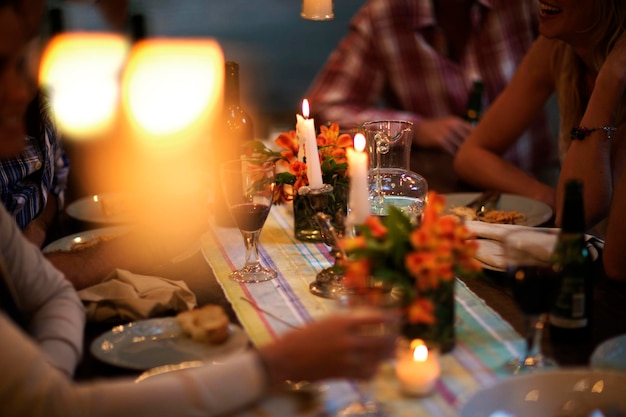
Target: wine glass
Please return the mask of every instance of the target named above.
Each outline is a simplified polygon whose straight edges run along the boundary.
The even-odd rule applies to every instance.
[[[389,313],[395,313],[398,318],[397,322],[365,326],[359,331],[366,335],[379,337],[384,335],[398,336],[401,327],[400,316],[400,298],[388,288],[384,286],[374,284],[371,286],[355,288],[342,292],[339,301],[342,308],[351,314],[357,314],[361,311],[369,309],[381,309]],[[384,407],[375,400],[370,380],[360,380],[355,382],[358,398],[337,413],[338,417],[385,417]]]
[[[276,277],[276,271],[260,264],[258,249],[259,236],[270,210],[273,199],[275,184],[275,171],[274,164],[263,161],[250,159],[242,159],[224,162],[220,167],[221,180],[225,198],[230,212],[243,237],[246,250],[244,267],[231,273],[229,277],[235,281],[249,283],[266,281]]]
[[[526,327],[525,342],[525,351],[522,357],[514,358],[507,363],[507,367],[514,373],[518,373],[556,366],[556,362],[542,353],[541,346],[541,340],[548,313],[554,304],[560,285],[560,276],[553,267],[551,257],[558,235],[558,231],[554,229],[546,229],[536,228],[515,231],[505,236],[504,241],[504,255],[506,271],[515,301],[523,313]]]

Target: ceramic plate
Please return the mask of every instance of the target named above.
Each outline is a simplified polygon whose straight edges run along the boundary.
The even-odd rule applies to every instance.
[[[313,385],[317,388],[317,384],[304,384],[302,388],[293,384],[285,386],[283,389],[273,391],[251,406],[227,415],[234,417],[282,416],[305,417],[312,417],[319,416],[322,409],[321,397],[319,389],[314,389],[308,386]],[[178,371],[207,365],[207,362],[197,361],[189,361],[177,364],[161,366],[147,370],[138,377],[134,382],[139,383],[147,379]]]
[[[589,417],[599,415],[593,413],[602,411],[604,416],[626,416],[626,397],[623,392],[626,381],[626,373],[610,371],[571,368],[567,369],[548,370],[529,374],[511,376],[477,392],[463,403],[458,417],[555,417],[559,416],[578,417]]]
[[[622,335],[610,339],[600,344],[593,352],[590,359],[590,365],[595,368],[615,369],[616,370],[626,371],[626,335]]]
[[[91,352],[95,357],[104,362],[115,366],[137,370],[145,370],[156,367],[192,361],[213,361],[230,354],[245,350],[249,342],[248,336],[238,325],[229,324],[230,337],[223,344],[217,345],[212,345],[195,341],[185,334],[173,317],[142,320],[118,326],[96,338],[91,345]]]
[[[61,238],[52,242],[42,249],[44,253],[47,253],[57,251],[70,251],[79,248],[81,245],[88,246],[92,243],[96,243],[100,240],[104,240],[122,235],[130,230],[130,226],[117,226],[113,227],[110,227],[88,230]]]
[[[94,223],[113,224],[124,224],[132,222],[127,205],[126,199],[122,195],[113,193],[104,193],[96,195],[82,198],[74,201],[66,207],[66,213],[70,216],[78,220]]]
[[[548,205],[542,202],[525,197],[511,194],[502,194],[496,209],[500,210],[509,211],[516,210],[526,215],[526,221],[518,224],[529,226],[537,226],[546,222],[552,217],[553,211]],[[444,195],[447,204],[445,208],[449,208],[466,205],[481,194],[479,193],[453,193]]]

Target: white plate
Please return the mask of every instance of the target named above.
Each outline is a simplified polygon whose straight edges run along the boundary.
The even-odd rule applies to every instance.
[[[553,213],[552,209],[545,203],[525,197],[511,194],[502,194],[502,195],[496,207],[499,210],[509,211],[516,210],[526,215],[526,221],[518,224],[529,226],[537,226],[543,224],[551,218]],[[464,206],[480,195],[480,193],[452,193],[443,195],[446,199],[446,208],[450,208],[460,206]]]
[[[606,416],[618,416],[626,415],[626,397],[623,392],[626,381],[626,373],[620,372],[574,368],[538,372],[530,374],[512,376],[477,392],[463,403],[458,417],[554,417],[559,416],[584,417],[590,416],[593,410],[603,410]]]
[[[216,360],[220,358],[246,349],[249,342],[248,336],[238,325],[229,324],[229,338],[221,345],[211,345],[194,341],[186,335],[173,317],[142,320],[115,327],[110,331],[103,334],[94,340],[91,345],[91,351],[94,356],[103,362],[120,367],[138,370],[145,370],[156,367],[190,361],[201,361]]]
[[[82,221],[94,223],[113,224],[124,224],[131,223],[132,219],[125,205],[126,201],[122,195],[114,193],[105,193],[78,199],[69,204],[66,208],[66,212],[69,216]],[[103,207],[103,200],[105,205],[108,201],[109,213]]]
[[[259,401],[250,406],[227,414],[232,417],[284,416],[301,417],[312,417],[319,416],[322,410],[321,393],[318,389],[308,386],[312,385],[317,388],[317,384],[305,384],[303,388],[297,389],[292,385],[286,387],[280,390],[274,390],[266,395]],[[147,370],[140,375],[135,381],[137,383],[143,382],[147,379],[170,373],[192,368],[203,366],[207,366],[207,362],[195,361],[190,361],[177,364],[161,366]]]
[[[593,352],[590,358],[590,365],[595,368],[615,369],[616,370],[626,371],[626,335],[621,335],[607,340],[599,345]]]
[[[89,230],[66,236],[50,243],[45,247],[43,248],[43,252],[46,253],[57,251],[71,251],[73,246],[75,244],[88,242],[103,236],[120,236],[126,233],[130,230],[130,226],[112,226],[114,227],[109,227]]]

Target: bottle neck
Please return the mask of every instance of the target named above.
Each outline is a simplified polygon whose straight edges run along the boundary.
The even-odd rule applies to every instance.
[[[240,98],[239,81],[239,76],[238,67],[234,65],[231,66],[227,65],[226,69],[224,89],[224,106],[238,106]]]

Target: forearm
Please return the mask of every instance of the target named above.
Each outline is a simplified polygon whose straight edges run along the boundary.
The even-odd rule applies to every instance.
[[[460,148],[454,161],[454,169],[464,181],[480,189],[490,189],[513,194],[521,195],[544,202],[554,209],[555,205],[555,190],[551,187],[530,176],[498,155],[482,147],[466,144]]]
[[[573,140],[564,160],[559,181],[557,193],[557,212],[556,223],[560,225],[565,183],[570,179],[579,179],[583,181],[584,187],[585,216],[587,226],[591,226],[607,216],[613,191],[612,170],[612,144],[606,131],[598,130],[581,140]],[[605,76],[601,73],[598,77],[587,107],[579,125],[589,128],[605,126],[615,127],[616,120],[615,111],[622,97],[624,89],[624,81],[618,78]],[[612,134],[614,142],[626,139],[622,128]]]
[[[49,228],[55,220],[58,213],[58,200],[56,196],[52,194],[49,194],[44,208],[41,213],[28,224],[23,230],[24,236],[31,242],[40,247],[42,246],[45,241]]]

